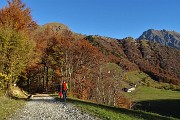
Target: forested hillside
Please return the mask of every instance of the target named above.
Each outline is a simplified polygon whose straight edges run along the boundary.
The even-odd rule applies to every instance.
[[[140,70],[146,73],[151,76],[154,80],[159,81],[175,84],[179,85],[180,83],[180,79],[179,72],[180,65],[178,61],[180,60],[180,51],[169,47],[163,46],[157,43],[151,43],[150,41],[142,40],[136,40],[130,37],[120,40],[116,40],[114,39],[97,36],[87,36],[86,38],[94,45],[101,49],[102,52],[111,59],[111,61],[116,63],[123,68],[130,71],[139,70]]]

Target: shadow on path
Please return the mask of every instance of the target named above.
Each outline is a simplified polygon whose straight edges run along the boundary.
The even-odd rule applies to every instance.
[[[32,97],[28,100],[33,101],[37,102],[35,101],[42,102],[60,102],[64,103],[64,100],[62,99],[56,99],[50,96],[30,96]]]

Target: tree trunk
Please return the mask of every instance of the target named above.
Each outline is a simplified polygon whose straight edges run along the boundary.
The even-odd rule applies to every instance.
[[[48,66],[46,66],[46,92],[48,92],[48,88],[49,78],[48,70],[49,70]]]
[[[30,91],[30,78],[28,78],[27,81],[27,90],[29,94]]]

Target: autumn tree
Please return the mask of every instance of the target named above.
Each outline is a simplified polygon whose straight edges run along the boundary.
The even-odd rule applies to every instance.
[[[17,80],[17,78],[27,65],[34,61],[32,58],[33,58],[34,53],[33,49],[34,45],[35,45],[33,41],[28,38],[23,32],[18,32],[14,30],[6,28],[7,29],[0,29],[0,64],[0,72],[7,75],[9,78],[9,84],[15,83]]]
[[[1,73],[6,75],[8,79],[8,83],[6,88],[8,88],[12,83],[16,83],[21,73],[30,63],[34,63],[35,62],[34,55],[34,49],[33,49],[35,45],[34,41],[30,38],[29,30],[33,30],[36,28],[36,24],[32,19],[29,8],[25,8],[25,4],[22,3],[21,0],[11,0],[13,1],[8,0],[8,6],[5,7],[0,10],[0,71]]]
[[[74,70],[74,74],[76,74],[77,78],[76,76],[75,86],[73,87],[77,87],[78,91],[75,93],[79,93],[80,96],[86,96],[86,98],[90,98],[91,95],[92,97],[92,93],[91,91],[95,88],[91,86],[93,86],[95,82],[94,76],[96,76],[96,74],[100,65],[104,60],[104,57],[97,47],[92,46],[87,40],[81,39],[82,40],[78,40],[75,44],[74,52],[73,54],[74,58],[73,62]],[[86,95],[84,94],[85,92],[86,94]],[[88,86],[90,87],[87,87]]]
[[[98,103],[102,103],[104,104],[116,106],[117,101],[118,97],[121,93],[121,84],[124,77],[123,76],[123,70],[117,64],[111,63],[107,63],[103,65],[102,65],[99,70],[99,76],[96,83],[96,95],[97,93],[96,99]]]
[[[34,78],[32,75],[31,78],[32,78],[31,82],[36,81],[39,83],[37,87],[42,86],[41,89],[42,87],[41,91],[47,91],[54,87],[55,88],[60,82],[60,78],[62,78],[62,77],[70,79],[71,77],[71,68],[70,64],[71,62],[70,58],[72,58],[71,52],[72,50],[71,43],[74,38],[71,39],[71,36],[70,31],[64,31],[60,33],[59,32],[59,31],[54,30],[54,27],[52,26],[43,26],[45,27],[41,28],[40,27],[34,32],[33,37],[36,43],[36,51],[38,51],[40,58],[40,60],[37,66],[36,66],[33,71],[30,67],[30,74],[35,75]],[[34,73],[38,73],[39,74],[34,74]],[[42,68],[43,66],[43,70]]]
[[[4,27],[8,28],[7,27],[15,30],[20,31],[28,32],[34,30],[37,26],[36,22],[32,20],[32,17],[30,13],[30,8],[26,8],[25,6],[27,6],[20,1],[22,0],[8,0],[7,3],[8,1],[8,6],[5,7],[0,10],[0,27]]]

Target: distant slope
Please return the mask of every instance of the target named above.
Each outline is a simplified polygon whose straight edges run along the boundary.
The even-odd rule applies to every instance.
[[[145,39],[153,42],[157,42],[163,45],[169,46],[180,50],[180,33],[174,31],[160,30],[156,30],[150,29],[144,32],[143,33],[138,39],[139,40],[143,40]]]
[[[130,37],[128,37],[122,40],[118,40],[110,38],[107,38],[99,36],[87,36],[86,39],[93,45],[99,48],[102,52],[104,54],[108,57],[111,62],[113,62],[119,65],[124,69],[128,70],[129,71],[140,70],[144,72],[150,76],[155,80],[180,85],[180,70],[179,72],[180,64],[179,65],[180,58],[180,51],[176,49],[174,49],[170,47],[162,46],[156,43],[152,43],[148,41],[142,40],[138,41]]]
[[[153,43],[146,41],[136,41],[132,39],[128,38],[119,42],[122,44],[124,49],[124,52],[128,58],[132,63],[134,63],[139,66],[140,70],[141,70],[149,75],[154,79],[158,81],[161,81],[169,83],[180,84],[180,70],[179,72],[180,64],[179,65],[180,57],[180,51],[169,47],[158,45],[160,44]]]

